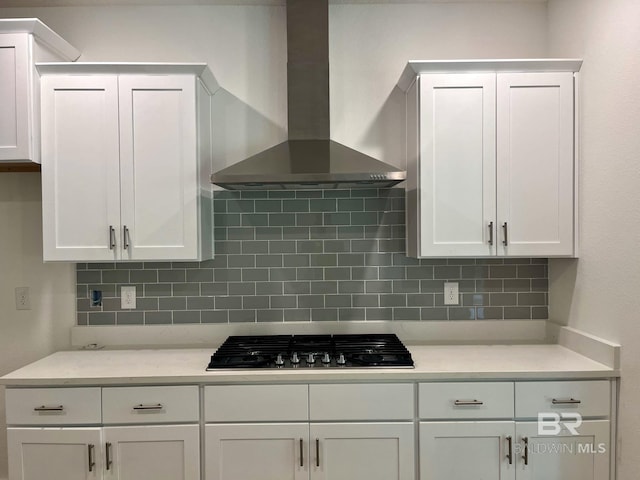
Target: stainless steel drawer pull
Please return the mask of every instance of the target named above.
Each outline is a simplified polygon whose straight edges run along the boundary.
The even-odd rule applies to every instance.
[[[316,448],[316,467],[320,467],[320,440],[318,439],[315,440]]]
[[[124,249],[128,249],[130,245],[130,241],[129,228],[125,225],[123,228],[123,243]]]
[[[508,443],[508,451],[507,458],[509,462],[509,466],[513,464],[513,447],[512,436],[507,436],[506,439]]]
[[[112,466],[111,451],[112,445],[110,442],[106,442],[105,447],[105,452],[106,470],[110,470],[111,464]]]
[[[529,463],[529,441],[528,437],[523,437],[524,447],[524,454],[522,457],[524,461],[524,465],[528,465]]]
[[[300,451],[300,467],[304,467],[304,462],[303,443],[303,439],[301,438],[299,439]]]
[[[493,235],[494,235],[493,231],[494,229],[493,227],[494,223],[495,222],[491,221],[488,226],[489,232],[489,237],[488,244],[492,246],[494,242]]]
[[[112,250],[116,247],[115,230],[114,228],[111,224],[109,227],[109,246],[110,250]]]
[[[44,406],[35,407],[34,410],[36,412],[62,412],[64,411],[64,407],[63,405],[55,406],[46,406],[42,405]]]
[[[504,238],[503,241],[503,245],[506,246],[508,245],[508,227],[507,222],[504,222],[502,227],[503,227]]]
[[[140,404],[133,407],[134,412],[135,411],[159,411],[164,409],[164,407],[162,404],[158,404],[148,405]]]
[[[573,404],[571,405],[581,404],[581,400],[573,399],[575,398],[565,399],[557,399],[553,398],[552,400],[552,404],[555,405],[559,405],[568,404],[566,405]]]
[[[455,400],[454,403],[455,406],[480,406],[484,404],[484,402],[483,401],[473,400]]]
[[[89,472],[92,472],[96,464],[95,465],[95,460],[94,455],[95,445],[89,443],[88,448],[88,468]]]

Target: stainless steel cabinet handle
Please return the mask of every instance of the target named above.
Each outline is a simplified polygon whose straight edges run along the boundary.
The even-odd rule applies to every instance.
[[[508,226],[507,222],[504,222],[502,226],[503,230],[504,237],[503,241],[503,245],[506,246],[508,245]]]
[[[320,440],[318,439],[315,440],[316,448],[316,467],[320,467]]]
[[[524,459],[524,465],[528,465],[529,459],[529,441],[528,437],[523,437],[524,447],[524,454],[522,458]]]
[[[89,443],[88,448],[88,466],[89,472],[92,472],[94,467],[95,467],[95,462],[94,455],[95,445]]]
[[[513,464],[513,451],[512,436],[507,436],[506,439],[508,443],[508,451],[507,458],[509,462],[509,466]]]
[[[33,408],[35,412],[62,412],[64,411],[64,407],[63,405],[55,406],[42,406]]]
[[[109,246],[110,250],[112,250],[116,247],[115,230],[114,228],[111,224],[109,227]]]
[[[573,404],[581,404],[581,400],[576,399],[572,398],[568,399],[557,399],[553,398],[552,400],[552,404],[554,405]]]
[[[483,401],[473,400],[455,400],[454,403],[455,406],[479,406],[484,404],[484,402]]]
[[[158,403],[159,404],[147,405],[141,404],[134,406],[133,405],[133,410],[136,411],[156,411],[163,410],[164,406],[163,405]]]
[[[488,226],[489,232],[489,237],[488,244],[492,246],[494,242],[493,235],[493,229],[494,231],[493,224],[494,224],[493,221],[491,221]]]
[[[301,438],[299,439],[300,451],[300,467],[304,467],[304,462],[303,443],[303,439]]]
[[[123,243],[124,249],[128,249],[130,245],[130,239],[129,230],[127,226],[125,225],[123,228]]]
[[[112,463],[111,456],[111,449],[112,445],[110,442],[106,442],[105,447],[106,470],[110,470],[110,468],[113,462]]]

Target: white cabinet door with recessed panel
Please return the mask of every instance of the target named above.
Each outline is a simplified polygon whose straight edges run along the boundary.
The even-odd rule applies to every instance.
[[[101,429],[97,427],[93,428],[11,428],[7,428],[8,446],[9,480],[97,480],[102,479],[102,468]]]

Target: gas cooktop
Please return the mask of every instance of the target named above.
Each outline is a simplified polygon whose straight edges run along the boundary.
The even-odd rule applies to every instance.
[[[255,369],[274,368],[413,368],[414,364],[410,353],[395,334],[362,334],[352,335],[273,335],[251,336],[230,336],[211,357],[207,370],[239,368]]]

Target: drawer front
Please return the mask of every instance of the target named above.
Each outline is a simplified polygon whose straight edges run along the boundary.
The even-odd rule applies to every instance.
[[[205,395],[204,406],[206,422],[243,422],[266,421],[308,421],[308,385],[232,385],[230,386],[205,386]]]
[[[199,398],[197,386],[168,386],[164,387],[118,387],[104,388],[102,392],[103,410],[103,424],[116,424],[125,423],[129,424],[148,423],[191,422],[199,421]]]
[[[101,405],[100,388],[40,388],[6,389],[6,405],[7,425],[58,425],[99,424],[101,420]]]
[[[419,388],[419,416],[423,419],[477,419],[490,418],[495,419],[512,418],[514,414],[514,384],[510,382],[474,382],[468,383],[459,382],[455,383],[420,383]]]
[[[328,384],[326,385],[310,385],[309,389],[310,401],[310,420],[315,421],[330,420],[334,421],[391,420],[412,420],[414,416],[414,384]]]
[[[516,416],[520,418],[537,418],[539,413],[552,412],[558,413],[569,412],[579,413],[584,417],[602,417],[610,415],[610,382],[606,380],[599,381],[562,381],[540,382],[516,382],[515,390],[516,394]]]

